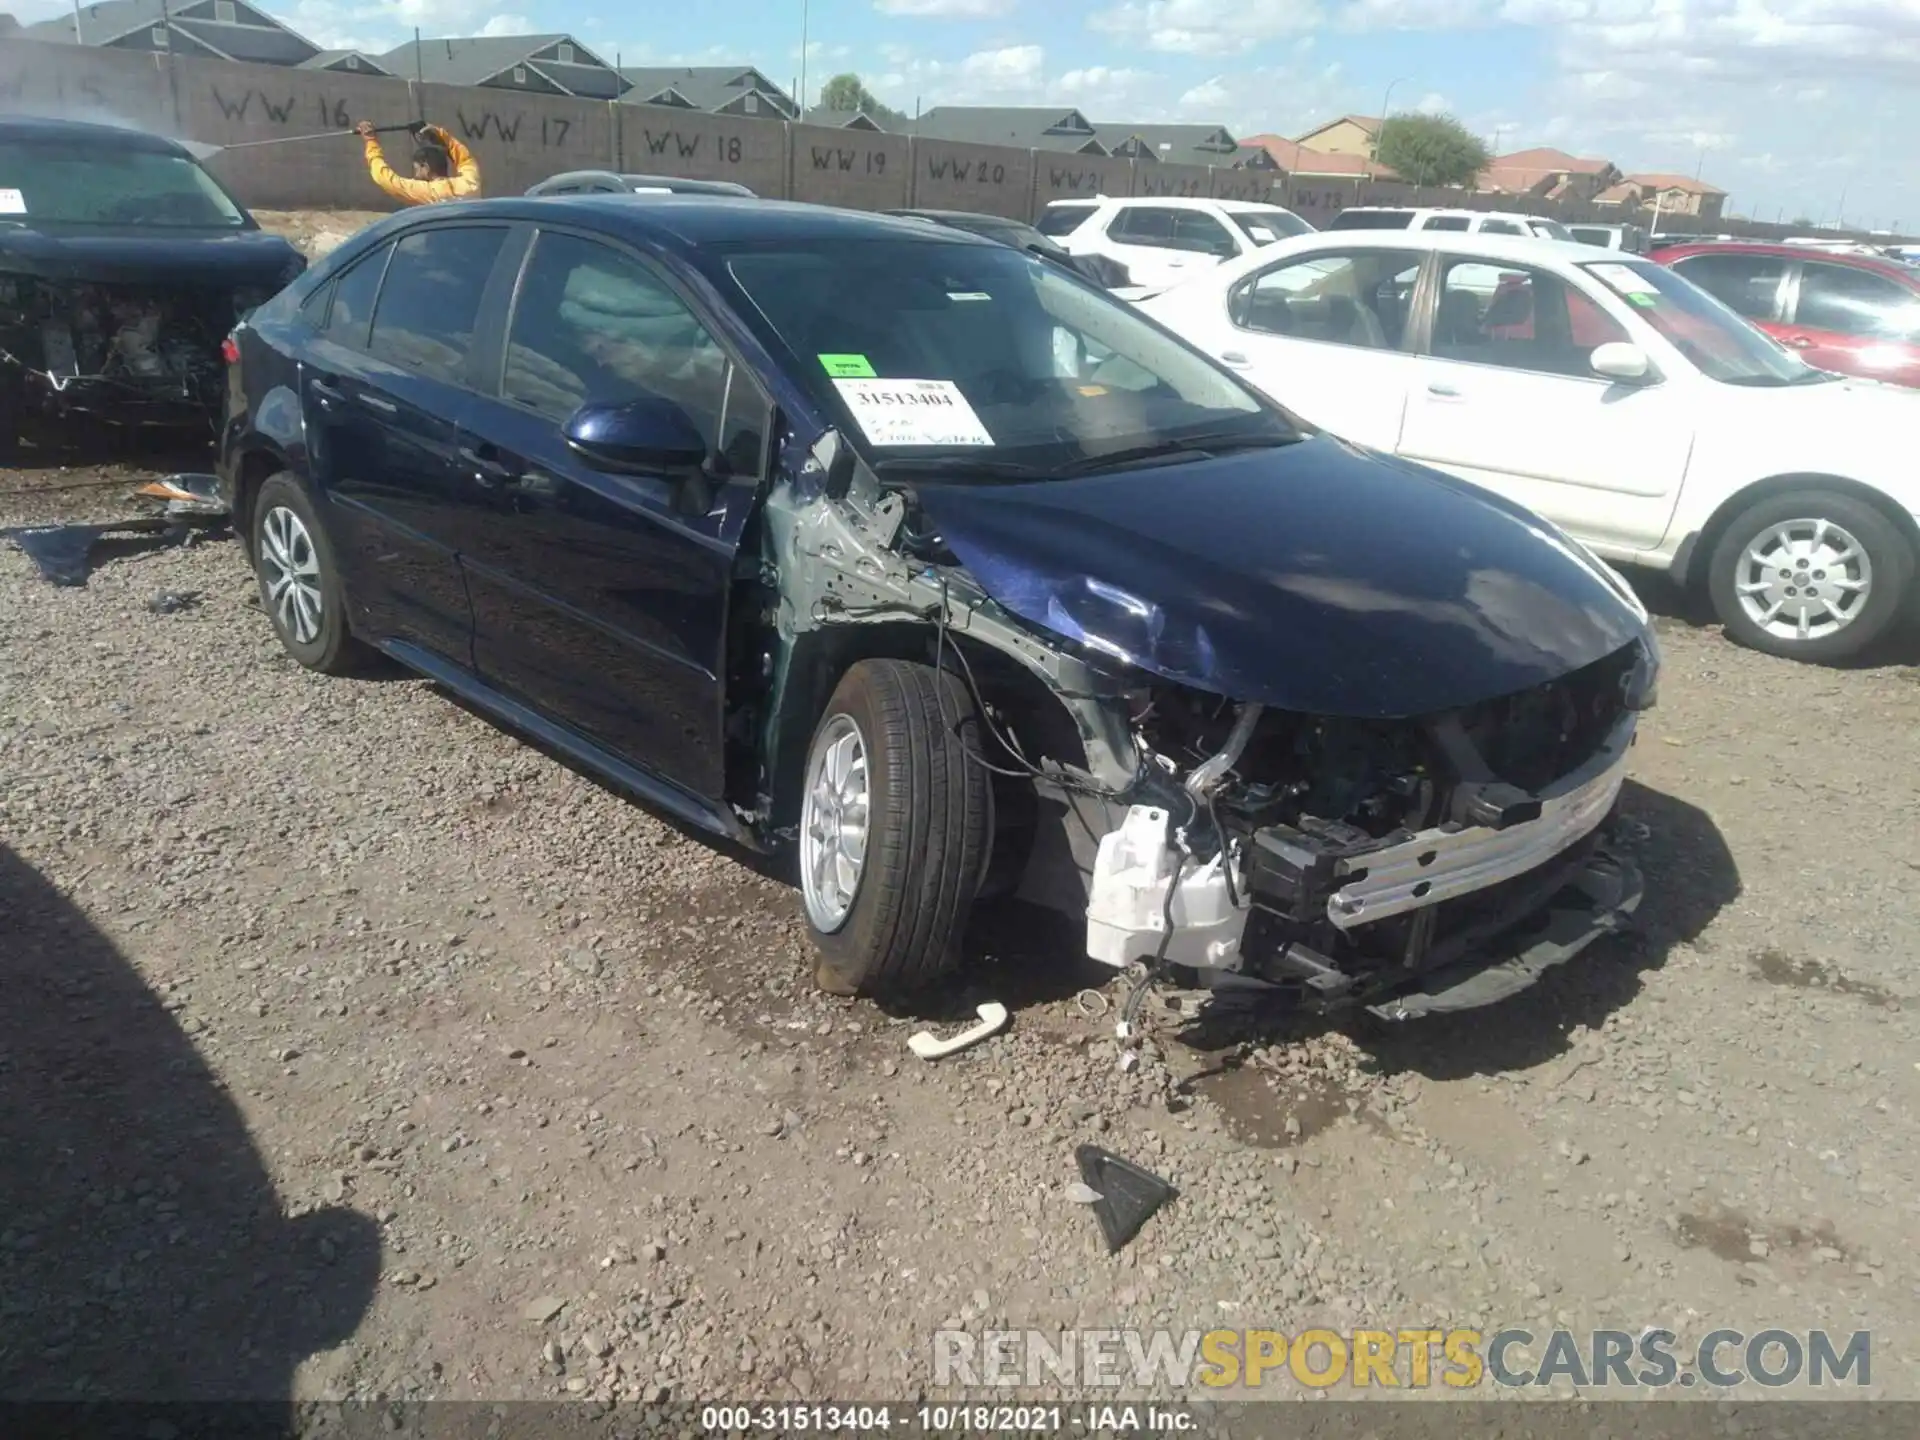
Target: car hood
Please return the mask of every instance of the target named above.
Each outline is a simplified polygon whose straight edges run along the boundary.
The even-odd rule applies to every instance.
[[[1475,486],[1318,434],[1291,446],[1054,482],[928,485],[917,493],[926,516],[979,584],[1005,608],[1101,657],[1224,696],[1317,715],[1372,718],[1416,716],[1520,691],[1599,660],[1645,632],[1645,613],[1607,567],[1539,518]]]
[[[304,259],[285,239],[256,230],[171,232],[148,227],[45,226],[0,223],[0,272],[44,279],[109,283],[264,286],[277,290],[304,269]]]

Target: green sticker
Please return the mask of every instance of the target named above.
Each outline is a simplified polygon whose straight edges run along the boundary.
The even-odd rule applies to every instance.
[[[1642,292],[1629,293],[1625,298],[1631,303],[1642,308],[1652,308],[1658,303],[1655,295]]]
[[[877,378],[876,373],[866,356],[859,354],[819,354],[818,358],[830,376],[838,378]]]

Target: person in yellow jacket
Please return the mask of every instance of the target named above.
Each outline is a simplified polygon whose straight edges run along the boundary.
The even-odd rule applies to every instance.
[[[481,178],[477,161],[465,145],[441,127],[425,123],[414,128],[416,147],[412,156],[412,179],[400,177],[387,162],[371,121],[361,121],[355,128],[364,140],[365,155],[372,181],[384,192],[408,205],[419,205],[480,196]]]

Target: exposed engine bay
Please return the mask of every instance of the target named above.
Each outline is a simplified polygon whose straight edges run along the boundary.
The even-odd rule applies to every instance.
[[[236,321],[270,296],[268,291],[93,283],[0,274],[0,381],[26,409],[57,415],[84,411],[112,424],[212,423],[224,392],[225,374],[220,346]]]
[[[996,849],[984,894],[1009,893],[1085,918],[1089,956],[1120,969],[1134,964],[1199,985],[1252,984],[1319,1010],[1364,1005],[1390,1017],[1488,1003],[1620,924],[1639,902],[1639,877],[1604,845],[1640,712],[1652,704],[1659,660],[1649,634],[1544,685],[1437,713],[1379,720],[1304,715],[1163,680],[1029,623],[991,598],[930,527],[909,487],[886,487],[830,431],[814,448],[801,482],[769,497],[761,562],[763,643],[753,648],[764,705],[734,728],[736,739],[758,723],[762,787],[740,817],[762,831],[789,825],[772,781],[803,736],[781,732],[780,713],[817,714],[810,676],[861,627],[875,627],[852,645],[914,656],[962,675],[983,717],[982,760],[995,774]],[[1511,958],[1494,944],[1518,931],[1530,937]]]

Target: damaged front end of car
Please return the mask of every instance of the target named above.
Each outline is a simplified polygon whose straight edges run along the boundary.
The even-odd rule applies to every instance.
[[[1253,986],[1316,1011],[1366,1007],[1388,1019],[1469,1007],[1510,995],[1602,935],[1622,928],[1640,900],[1640,877],[1607,839],[1638,717],[1652,703],[1660,658],[1642,612],[1617,576],[1530,518],[1502,522],[1583,576],[1577,605],[1475,637],[1460,675],[1424,681],[1433,708],[1397,703],[1419,689],[1365,673],[1394,667],[1349,654],[1350,676],[1307,680],[1314,644],[1257,678],[1243,640],[1263,623],[1283,627],[1289,582],[1278,559],[1257,583],[1275,597],[1271,615],[1202,566],[1122,542],[1097,508],[1050,517],[1006,498],[885,483],[830,430],[761,509],[729,726],[736,753],[758,779],[737,800],[742,820],[772,839],[792,838],[795,811],[788,783],[833,681],[855,659],[888,656],[931,664],[963,678],[982,716],[980,761],[993,775],[994,848],[981,897],[1014,895],[1084,920],[1087,954],[1117,969],[1141,962],[1153,973],[1208,987]],[[1098,575],[1093,556],[1135,555],[1132,587]],[[1506,574],[1508,608],[1536,598]],[[1342,614],[1392,608],[1342,596]]]
[[[134,284],[60,279],[31,274],[0,274],[0,385],[10,391],[14,415],[62,422],[82,416],[116,427],[212,427],[224,391],[225,375],[221,346],[234,324],[275,292],[268,286]]]

